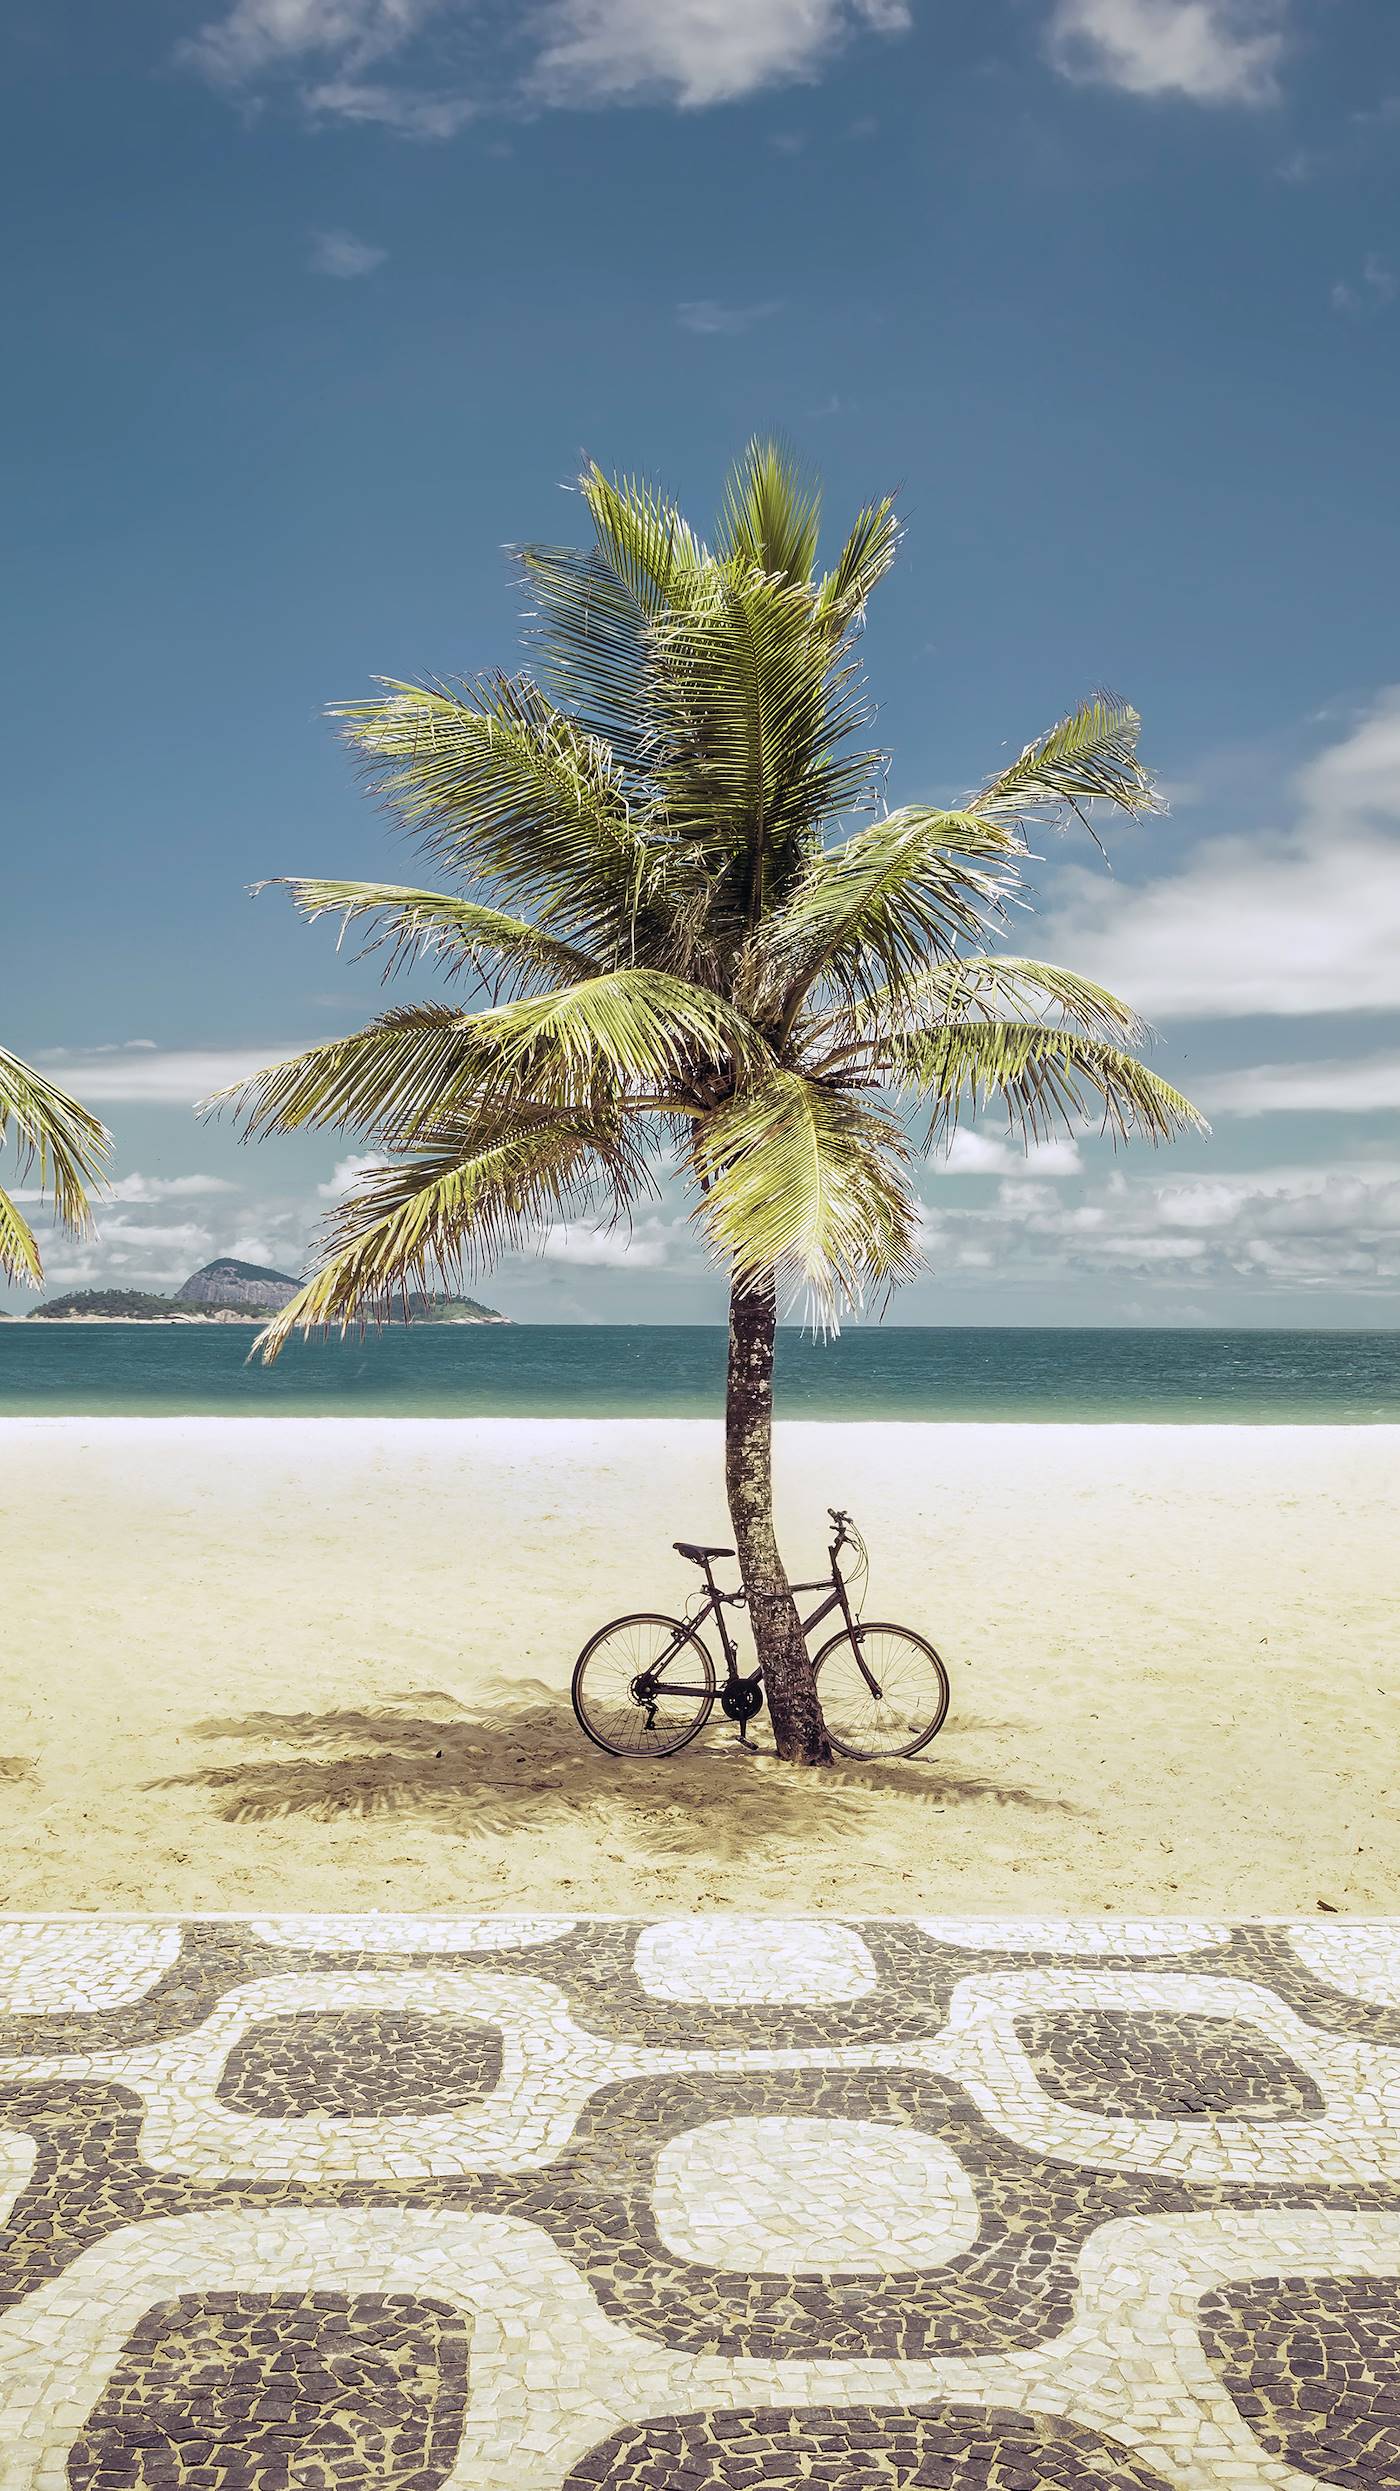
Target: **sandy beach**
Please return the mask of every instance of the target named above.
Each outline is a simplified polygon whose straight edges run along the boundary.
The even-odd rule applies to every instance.
[[[786,1424],[779,1432],[780,1507],[791,1563],[804,1576],[822,1571],[824,1505],[849,1505],[874,1553],[867,1616],[903,1620],[932,1635],[950,1662],[954,1701],[946,1728],[924,1760],[802,1778],[738,1747],[726,1722],[670,1764],[621,1767],[584,1744],[567,1705],[569,1669],[585,1635],[621,1609],[680,1604],[696,1579],[669,1548],[675,1535],[725,1539],[718,1428],[704,1422],[18,1419],[0,1430],[4,1615],[0,1904],[9,1909],[538,1908],[1308,1913],[1400,1910],[1400,1686],[1393,1521],[1400,1489],[1400,1429]]]

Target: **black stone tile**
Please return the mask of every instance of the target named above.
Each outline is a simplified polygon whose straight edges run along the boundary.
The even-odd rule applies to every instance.
[[[158,2304],[137,2327],[68,2458],[69,2491],[189,2491],[204,2478],[252,2491],[435,2491],[453,2471],[466,2410],[468,2343],[465,2320],[449,2305],[408,2296],[210,2294]]]
[[[426,2114],[485,2100],[499,2083],[503,2054],[500,2030],[457,2015],[377,2009],[280,2013],[257,2021],[240,2037],[228,2055],[217,2088],[217,2099],[231,2110],[271,2120],[317,2114],[339,2118]]]
[[[1250,2024],[1230,2015],[1179,2014],[1162,2011],[1067,2008],[1019,2016],[1015,2028],[1045,2093],[1074,2109],[1101,2117],[1176,2120],[1218,2117],[1282,2120],[1321,2116],[1327,2105],[1311,2077]]]
[[[1400,2277],[1327,2276],[1261,2278],[1213,2292],[1200,2303],[1198,2318],[1203,2348],[1266,2453],[1343,2491],[1400,2491]]]
[[[1051,2417],[946,2404],[913,2408],[860,2407],[701,2412],[659,2419],[619,2432],[568,2472],[561,2491],[728,2491],[761,2484],[765,2491],[797,2491],[812,2483],[840,2486],[840,2491],[1169,2491],[1164,2479],[1135,2455],[1102,2435]]]

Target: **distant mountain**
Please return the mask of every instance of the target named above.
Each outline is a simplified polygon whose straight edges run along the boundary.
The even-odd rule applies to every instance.
[[[279,1311],[296,1294],[300,1283],[290,1275],[229,1256],[215,1259],[187,1278],[175,1295],[185,1304],[230,1306],[256,1313]]]
[[[409,1293],[409,1316],[411,1321],[433,1323],[506,1324],[513,1320],[469,1297],[425,1296],[419,1293]],[[397,1308],[389,1310],[387,1320],[401,1320],[401,1311]]]
[[[261,1322],[268,1314],[287,1303],[300,1284],[288,1275],[231,1258],[219,1258],[191,1276],[174,1296],[123,1288],[78,1291],[46,1301],[32,1311],[29,1320],[65,1321],[184,1322]],[[408,1320],[423,1324],[506,1324],[511,1319],[473,1299],[409,1293]],[[404,1320],[402,1300],[396,1299],[374,1311],[366,1309],[366,1321],[397,1325]]]
[[[35,1321],[217,1322],[258,1321],[256,1310],[228,1303],[194,1303],[159,1294],[123,1288],[80,1291],[46,1301],[32,1310],[28,1320]]]

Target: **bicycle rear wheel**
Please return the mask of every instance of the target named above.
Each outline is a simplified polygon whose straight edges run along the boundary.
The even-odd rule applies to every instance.
[[[951,1696],[945,1665],[931,1644],[905,1628],[887,1624],[868,1624],[834,1637],[815,1658],[814,1673],[831,1743],[842,1755],[861,1760],[912,1756],[924,1748],[942,1727]]]
[[[582,1650],[574,1669],[571,1694],[574,1712],[586,1736],[605,1752],[625,1760],[672,1755],[694,1738],[708,1718],[714,1702],[715,1672],[708,1650],[688,1622],[657,1614],[640,1614],[616,1620],[599,1631]]]

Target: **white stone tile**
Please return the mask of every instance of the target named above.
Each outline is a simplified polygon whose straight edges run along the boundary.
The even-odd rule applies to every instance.
[[[0,2013],[42,2015],[91,2012],[124,2006],[141,1998],[179,1955],[182,1939],[179,1925],[92,1920],[36,1920],[0,1920]]]
[[[1400,1922],[1320,1924],[1304,1921],[1290,1926],[1286,1933],[1293,1950],[1316,1977],[1349,1996],[1389,2007],[1400,2007]]]
[[[638,1980],[648,1993],[661,2001],[743,2005],[782,2003],[797,2005],[850,2001],[868,1994],[876,1984],[875,1966],[859,1934],[839,1923],[708,1915],[703,1918],[660,1922],[643,1931],[637,1942],[635,1964]]]
[[[290,1914],[253,1920],[253,1933],[266,1943],[282,1947],[325,1952],[404,1952],[417,1954],[489,1952],[548,1943],[576,1927],[573,1919],[543,1915],[419,1916],[372,1912],[358,1915],[320,1914]]]
[[[1091,1958],[1108,1954],[1150,1955],[1187,1953],[1227,1943],[1231,1932],[1227,1924],[1198,1920],[1019,1918],[991,1920],[944,1917],[919,1919],[915,1924],[930,1937],[954,1946],[980,1951],[1050,1952]]]
[[[874,2122],[838,2118],[762,2116],[715,2120],[669,2141],[660,2155],[654,2198],[656,2226],[665,2245],[678,2257],[731,2271],[889,2274],[944,2264],[973,2245],[980,2223],[972,2185],[954,2155],[931,2135]]]
[[[37,2156],[37,2148],[33,2139],[25,2133],[0,2128],[0,2232],[8,2221],[16,2200],[28,2184]]]

